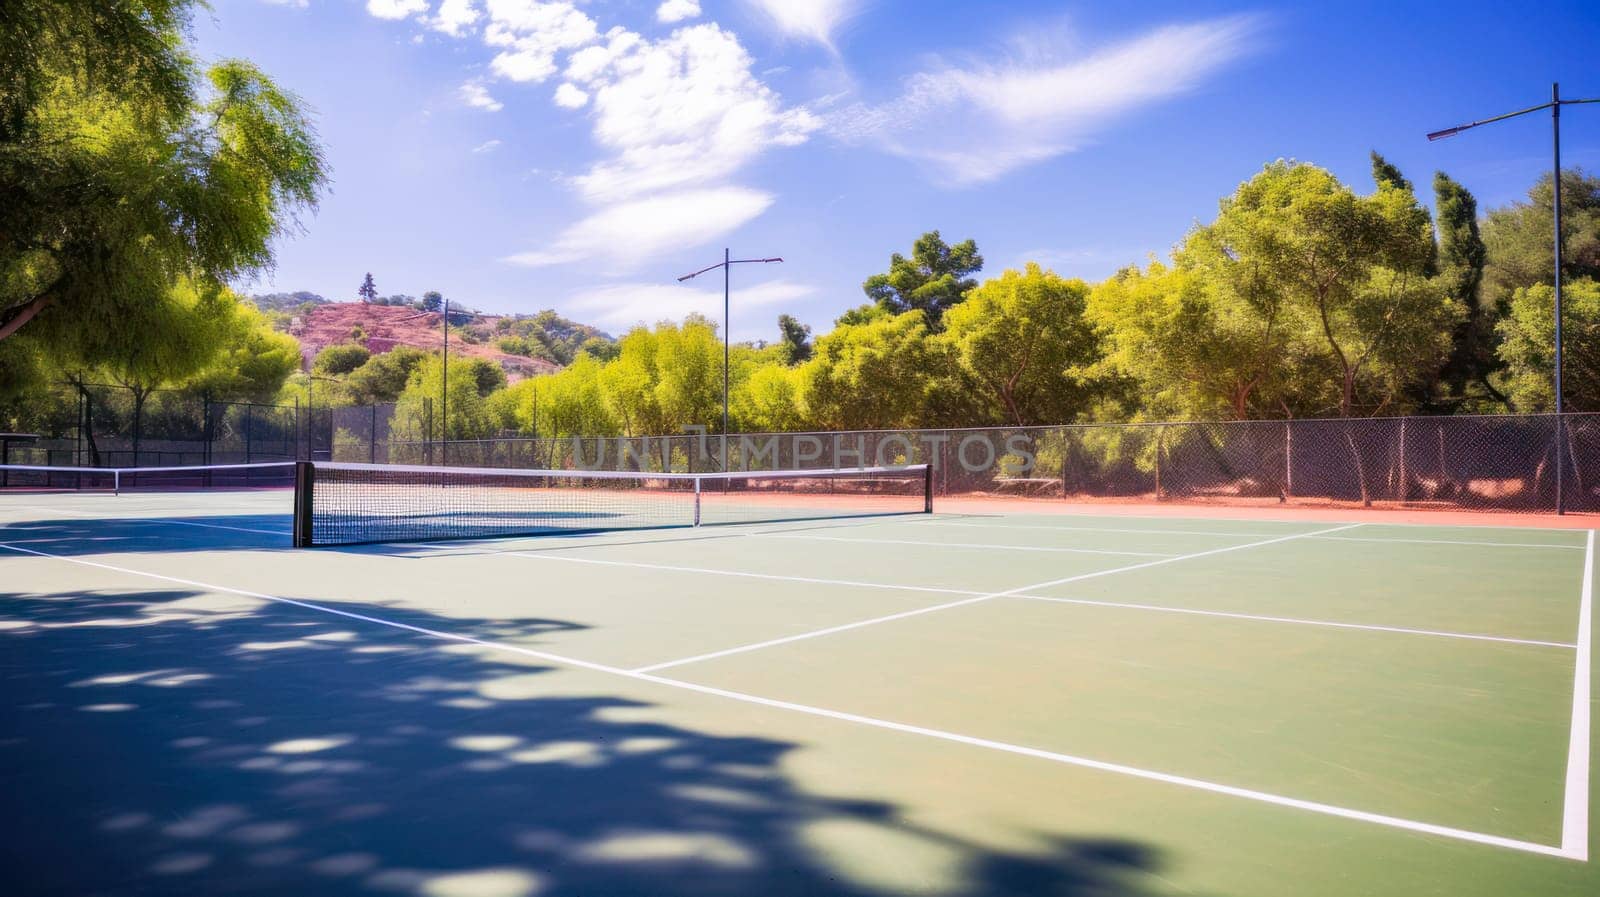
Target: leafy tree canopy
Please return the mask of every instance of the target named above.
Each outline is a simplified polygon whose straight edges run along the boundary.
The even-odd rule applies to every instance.
[[[944,312],[961,301],[978,283],[969,276],[982,269],[983,260],[974,241],[970,239],[952,246],[945,242],[936,229],[917,238],[910,259],[898,253],[892,254],[889,271],[868,277],[862,287],[869,299],[887,312],[898,315],[913,310],[922,312],[930,331],[940,330]]]

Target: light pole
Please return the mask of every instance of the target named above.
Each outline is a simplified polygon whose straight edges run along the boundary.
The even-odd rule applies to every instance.
[[[724,271],[724,319],[723,324],[724,352],[722,403],[721,452],[720,463],[725,471],[728,465],[727,436],[729,426],[730,305],[730,272],[732,264],[763,263],[782,263],[783,259],[779,257],[734,260],[730,258],[730,250],[725,248],[723,261],[677,278],[678,282],[685,282],[707,272],[720,268]]]
[[[1433,141],[1453,136],[1469,129],[1548,109],[1552,112],[1553,170],[1552,176],[1554,237],[1553,257],[1554,261],[1554,383],[1556,426],[1556,508],[1558,514],[1564,514],[1564,441],[1563,404],[1562,271],[1560,128],[1560,110],[1563,105],[1600,103],[1600,98],[1580,99],[1562,99],[1559,92],[1559,83],[1553,83],[1551,102],[1429,133],[1426,139]]]
[[[448,466],[448,372],[449,302],[448,298],[443,298],[443,329],[441,420],[442,425],[441,456],[441,466]]]

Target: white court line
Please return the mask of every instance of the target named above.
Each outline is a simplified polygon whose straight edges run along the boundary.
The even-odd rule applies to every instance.
[[[1287,525],[1322,525],[1338,522],[1325,519],[1288,519],[1178,515],[1088,514],[1067,513],[1054,515],[1057,519],[1140,520],[1174,521],[1189,520],[1231,523],[1281,523]],[[1588,529],[1581,527],[1535,527],[1521,526],[1404,522],[1378,519],[1361,522],[1366,525],[1392,527],[1518,531],[1534,530],[1544,532],[1587,533]],[[950,510],[941,513],[954,517],[995,520],[1026,516],[1036,519],[1052,515],[1026,512],[985,514]],[[1379,518],[1388,512],[1379,510],[1364,512]]]
[[[1065,584],[1091,578],[1142,569],[1154,566],[1272,544],[1304,537],[1311,534],[1292,534],[1262,541],[1215,549],[1081,574],[981,595],[964,600],[854,622],[765,641],[733,647],[690,657],[675,659],[637,668],[633,672],[650,672],[818,637],[1003,597],[1009,597],[1036,589]],[[1326,532],[1348,529],[1362,524],[1352,524],[1318,532]]]
[[[1137,610],[1288,624],[1436,637],[1566,649],[1576,649],[1579,645],[1568,643],[1476,634],[1300,618],[1282,617],[1154,605],[1022,594],[1010,597],[1025,600],[1033,600],[1067,604]]]
[[[1122,528],[1087,526],[1057,526],[1024,524],[1006,525],[976,524],[944,519],[929,519],[905,522],[927,526],[953,526],[983,529],[991,531],[1000,531],[1013,529],[1024,530],[1038,530],[1062,532],[1084,532],[1132,534],[1215,536],[1240,538],[1264,535],[1259,533],[1185,530],[1174,530],[1139,528]],[[1284,521],[1291,524],[1295,521]]]
[[[1548,543],[1516,543],[1458,540],[1413,539],[1397,538],[1375,538],[1326,536],[1317,539],[1327,541],[1366,542],[1379,543],[1450,545],[1484,547],[1524,548],[1547,548],[1569,550],[1585,550],[1582,545],[1567,545]]]
[[[1568,856],[1587,861],[1589,833],[1589,766],[1591,727],[1590,712],[1590,685],[1592,677],[1593,589],[1595,542],[1595,534],[1592,530],[1588,533],[1580,603],[1568,758],[1564,801],[1562,849]]]
[[[983,529],[991,531],[1017,529],[1068,532],[1088,532],[1130,534],[1210,536],[1244,538],[1262,534],[1233,532],[1078,526],[1019,525],[999,525],[964,523],[959,521],[935,519],[931,520],[911,521],[917,525],[954,526]],[[1571,550],[1582,550],[1583,546],[1546,543],[1517,543],[1455,540],[1322,536],[1319,540],[1384,543],[1460,545],[1494,547],[1556,548]],[[1399,525],[1377,522],[1367,525],[1382,526]],[[1557,532],[1580,532],[1571,530],[1551,530]]]
[[[1081,553],[1088,554],[1154,557],[1173,557],[1171,552],[1150,552],[1062,547],[1022,546],[1004,543],[979,543],[933,542],[914,540],[839,537],[782,533],[754,533],[755,537],[879,544],[889,544],[947,548],[987,549],[994,550],[1033,552]]]
[[[1293,809],[1439,837],[1565,859],[1584,859],[1583,855],[1570,850],[1565,842],[1559,847],[1352,809],[1115,763],[765,697],[615,667],[518,646],[431,629],[270,594],[220,586],[113,565],[61,556],[1,543],[0,548],[77,565],[96,568],[274,602],[457,643],[463,643],[662,686],[790,712],[955,743],[1198,790]]]

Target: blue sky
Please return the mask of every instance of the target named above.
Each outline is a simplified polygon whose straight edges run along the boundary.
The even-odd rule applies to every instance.
[[[1549,118],[1533,116],[1430,145],[1424,132],[1545,101],[1555,79],[1569,96],[1600,97],[1600,74],[1590,54],[1600,40],[1600,10],[1591,3],[1391,2],[1328,4],[969,2],[934,0],[220,0],[194,24],[203,57],[249,57],[314,107],[333,171],[333,190],[300,235],[280,244],[277,270],[245,288],[255,291],[307,289],[348,300],[368,270],[384,294],[433,290],[488,311],[531,312],[548,307],[619,332],[632,323],[720,310],[720,282],[678,286],[675,276],[717,261],[725,244],[738,256],[783,255],[786,264],[735,269],[734,338],[774,338],[776,314],[789,311],[823,332],[840,311],[863,301],[859,284],[927,229],[978,241],[990,275],[1034,259],[1064,275],[1094,279],[1168,249],[1262,164],[1283,156],[1322,164],[1362,191],[1370,190],[1367,153],[1377,148],[1424,189],[1439,168],[1466,184],[1486,207],[1516,199],[1549,164]],[[1600,106],[1569,107],[1563,121],[1565,162],[1600,170]]]

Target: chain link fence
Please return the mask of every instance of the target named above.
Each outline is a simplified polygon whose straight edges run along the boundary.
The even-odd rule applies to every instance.
[[[731,434],[725,437],[699,430],[669,436],[540,438],[515,436],[476,440],[438,440],[432,402],[345,407],[216,403],[182,393],[87,385],[63,391],[62,409],[52,409],[38,441],[10,446],[11,463],[89,466],[163,466],[295,459],[480,467],[686,472],[844,468],[925,463],[932,465],[936,494],[1088,501],[1148,501],[1253,505],[1331,505],[1535,512],[1600,510],[1600,414],[1473,416],[1073,425],[1049,427]]]
[[[933,465],[936,494],[1048,499],[1206,503],[1237,506],[1274,505],[1432,508],[1454,510],[1540,512],[1571,511],[1600,511],[1600,414],[1476,416],[1076,425],[1052,427],[736,434],[726,437],[702,433],[655,437],[504,438],[430,443],[435,462],[453,466],[672,471],[821,469],[925,463]],[[391,462],[417,458],[422,446],[390,444],[385,452]]]

